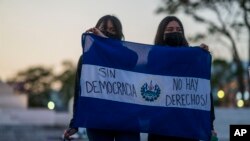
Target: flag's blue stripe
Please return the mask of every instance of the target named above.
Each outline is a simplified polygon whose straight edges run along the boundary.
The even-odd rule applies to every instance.
[[[128,42],[115,40],[107,38],[98,37],[91,34],[85,34],[90,36],[95,40],[91,46],[90,50],[84,53],[83,64],[88,64],[101,66],[132,71],[137,72],[151,74],[171,76],[194,77],[201,78],[210,79],[210,73],[211,69],[209,64],[211,63],[211,55],[206,51],[198,47],[184,47],[178,48],[158,46],[146,45],[142,46],[146,48],[151,48],[151,50],[147,56],[148,60],[145,64],[138,64],[137,61],[140,56],[146,54],[140,54],[140,52],[136,52],[129,49],[122,45],[128,45],[135,48],[140,44]]]
[[[131,131],[153,133],[165,135],[207,140],[210,138],[211,129],[210,125],[210,111],[205,111],[189,109],[175,108],[169,108],[148,106],[138,105],[98,99],[85,97],[79,97],[78,106],[77,104],[78,109],[85,112],[78,112],[74,115],[77,119],[75,123],[74,123],[76,127],[85,127],[89,128],[122,130]]]

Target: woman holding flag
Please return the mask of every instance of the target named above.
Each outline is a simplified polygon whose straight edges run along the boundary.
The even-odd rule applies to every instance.
[[[122,29],[122,25],[120,21],[117,17],[110,15],[105,15],[99,19],[95,27],[91,28],[85,32],[90,32],[94,34],[102,37],[111,38],[115,39],[120,40],[124,39],[124,37]],[[90,141],[136,141],[140,141],[140,134],[139,132],[135,132],[117,131],[111,130],[99,129],[87,128],[87,133],[89,140]],[[77,70],[76,74],[75,87],[74,97],[73,114],[75,113],[76,102],[78,97],[79,87],[80,86],[76,85],[80,83],[81,66],[82,62],[82,56],[81,56],[78,62]],[[68,129],[65,131],[64,136],[65,139],[70,139],[70,136],[74,134],[78,131],[78,127],[74,127],[74,118],[72,118]]]
[[[154,44],[156,45],[177,47],[184,46],[189,46],[189,44],[186,39],[185,37],[183,25],[179,19],[177,17],[173,16],[167,16],[161,21],[158,27],[157,32],[155,38]],[[151,134],[151,132],[148,136],[148,141],[196,141],[195,139],[191,139],[179,137],[166,136],[155,134]],[[213,122],[215,118],[214,112],[214,108],[213,104],[212,95],[211,96],[211,120],[212,136],[216,136],[216,132],[214,131]],[[203,44],[201,44],[200,47],[208,51],[209,49],[207,45]]]

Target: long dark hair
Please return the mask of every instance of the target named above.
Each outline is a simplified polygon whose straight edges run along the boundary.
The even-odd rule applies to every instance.
[[[120,40],[124,39],[124,37],[122,29],[122,25],[119,19],[116,17],[112,15],[106,15],[102,17],[98,20],[98,21],[95,27],[98,28],[102,23],[105,31],[106,29],[107,31],[107,24],[109,20],[112,22],[116,31],[116,35],[118,36]]]
[[[186,46],[188,46],[188,43],[185,37],[183,25],[182,23],[177,17],[173,16],[168,16],[164,18],[160,23],[158,27],[157,32],[155,38],[154,44],[157,45],[164,45],[164,43],[163,38],[164,40],[164,34],[165,28],[170,22],[175,21],[180,25],[182,32],[184,38],[186,42]]]

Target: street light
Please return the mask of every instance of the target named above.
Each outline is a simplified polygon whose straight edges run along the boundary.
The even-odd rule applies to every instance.
[[[245,91],[243,98],[244,96],[244,100],[249,100],[249,98],[250,96],[248,91]]]
[[[49,101],[47,105],[48,109],[53,110],[55,107],[55,103],[53,101]]]
[[[219,90],[217,93],[218,98],[220,99],[224,98],[225,94],[223,90]]]
[[[242,100],[238,100],[237,102],[237,106],[240,108],[242,108],[244,105],[244,101]]]

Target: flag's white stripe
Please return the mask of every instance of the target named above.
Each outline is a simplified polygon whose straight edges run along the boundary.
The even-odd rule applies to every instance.
[[[81,83],[81,96],[86,97],[90,97],[121,102],[135,104],[151,106],[184,108],[195,109],[210,111],[210,81],[206,79],[189,77],[168,76],[154,75],[134,72],[117,69],[110,68],[99,66],[83,64],[82,68]],[[146,83],[151,87],[161,91],[158,98],[153,94],[151,98],[145,91],[150,89],[143,89],[143,85]],[[157,93],[157,90],[151,89],[152,94]],[[156,88],[158,84],[159,89]],[[156,100],[153,100],[154,97]]]

